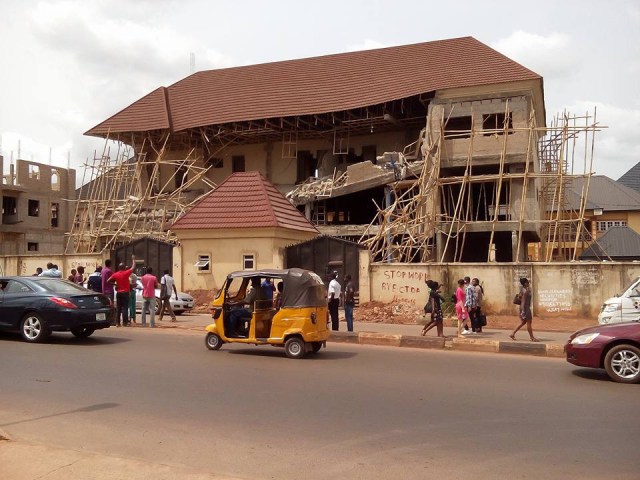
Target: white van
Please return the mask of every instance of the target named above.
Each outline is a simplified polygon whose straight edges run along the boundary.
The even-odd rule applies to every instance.
[[[640,320],[640,277],[636,277],[631,283],[629,287],[625,289],[621,295],[617,295],[606,300],[602,306],[598,319],[599,324],[604,324],[617,323]]]

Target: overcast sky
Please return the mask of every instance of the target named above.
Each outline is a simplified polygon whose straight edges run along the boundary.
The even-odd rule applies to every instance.
[[[48,163],[51,151],[52,164],[66,168],[69,155],[74,168],[103,150],[104,143],[83,133],[157,87],[170,85],[190,74],[190,52],[194,53],[197,70],[243,65],[457,37],[472,36],[543,76],[548,121],[562,109],[582,114],[597,108],[598,120],[609,128],[596,136],[594,171],[616,179],[640,160],[640,2],[632,0],[506,2],[492,1],[437,2],[425,0],[409,1],[307,1],[105,0],[64,1],[0,0],[0,147],[6,164],[21,143],[21,158]],[[82,169],[78,169],[78,182],[82,179]]]

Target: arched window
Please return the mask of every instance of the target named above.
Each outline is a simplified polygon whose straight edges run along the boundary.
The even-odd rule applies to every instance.
[[[52,169],[51,172],[51,189],[54,191],[60,191],[60,177],[59,173],[56,169]]]

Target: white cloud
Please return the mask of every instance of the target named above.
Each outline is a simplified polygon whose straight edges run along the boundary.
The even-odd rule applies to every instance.
[[[567,111],[577,115],[583,115],[587,113],[593,114],[595,106],[597,124],[602,127],[607,127],[596,133],[595,140],[593,170],[598,174],[605,175],[616,180],[628,170],[640,161],[640,138],[637,134],[640,129],[640,109],[629,109],[593,101],[579,101],[565,107]]]
[[[564,77],[572,75],[575,71],[578,64],[578,59],[573,49],[573,41],[570,35],[563,33],[552,33],[546,36],[520,31],[516,31],[508,37],[493,43],[492,47],[514,60],[541,75],[545,77]]]
[[[352,44],[347,46],[346,51],[350,52],[357,51],[374,49],[383,48],[388,46],[384,44],[375,40],[370,39],[366,39],[361,42],[356,44]]]

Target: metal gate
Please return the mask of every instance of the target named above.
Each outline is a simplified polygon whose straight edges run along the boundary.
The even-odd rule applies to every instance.
[[[129,265],[132,252],[136,257],[136,265],[134,271],[137,275],[143,275],[145,267],[152,267],[154,276],[160,277],[165,270],[169,270],[169,274],[173,275],[172,269],[173,263],[173,244],[154,239],[148,237],[144,237],[119,247],[111,251],[111,258],[114,268],[120,263]]]

